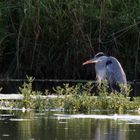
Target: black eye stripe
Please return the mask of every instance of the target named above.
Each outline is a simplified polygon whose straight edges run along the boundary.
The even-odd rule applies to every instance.
[[[112,64],[112,61],[108,60],[106,63],[106,66]]]

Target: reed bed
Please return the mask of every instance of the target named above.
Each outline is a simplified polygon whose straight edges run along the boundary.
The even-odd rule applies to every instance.
[[[72,1],[64,0],[24,0],[14,0],[10,1],[1,1],[0,4],[0,67],[1,77],[23,78],[27,75],[31,75],[37,78],[56,78],[88,79],[96,77],[92,67],[84,67],[81,65],[84,60],[92,56],[99,51],[103,51],[118,58],[122,64],[129,79],[139,78],[140,72],[139,68],[140,64],[139,49],[139,43],[140,35],[139,31],[140,15],[140,0],[131,1],[133,0],[91,0],[70,0]]]

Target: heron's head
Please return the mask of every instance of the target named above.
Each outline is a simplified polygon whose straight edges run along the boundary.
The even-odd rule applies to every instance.
[[[83,63],[83,65],[92,64],[93,63],[97,63],[101,62],[106,59],[106,57],[104,53],[102,52],[97,53],[93,58],[92,58]]]

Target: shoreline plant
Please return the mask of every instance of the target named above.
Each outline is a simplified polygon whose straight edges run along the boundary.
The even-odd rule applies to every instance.
[[[126,97],[124,94],[120,93],[109,93],[106,85],[105,84],[100,88],[99,95],[95,97],[95,93],[92,93],[92,96],[91,94],[93,87],[94,89],[94,84],[91,82],[84,84],[79,84],[73,85],[65,84],[62,86],[57,86],[57,87],[53,89],[53,94],[54,94],[58,97],[52,98],[48,98],[50,97],[46,96],[51,94],[47,89],[44,98],[42,98],[43,93],[39,91],[34,91],[32,87],[33,82],[35,78],[29,77],[27,75],[27,82],[26,80],[20,88],[19,86],[19,94],[23,95],[23,100],[13,101],[9,101],[9,104],[6,106],[9,106],[13,108],[23,108],[28,110],[31,109],[40,111],[44,111],[54,109],[58,110],[57,109],[65,111],[74,112],[91,112],[95,110],[107,110],[116,113],[124,113],[130,110],[138,110],[140,107],[140,99],[138,96],[134,101],[130,101],[129,97]]]

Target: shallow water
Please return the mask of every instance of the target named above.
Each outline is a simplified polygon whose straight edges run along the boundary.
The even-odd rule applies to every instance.
[[[140,117],[138,114],[132,115],[116,115],[118,114],[101,115],[101,113],[94,112],[90,114],[71,114],[60,112],[48,112],[42,113],[26,112],[22,113],[21,111],[1,111],[0,114],[0,139],[5,140],[5,139],[14,140],[134,140],[139,140],[140,138]]]

